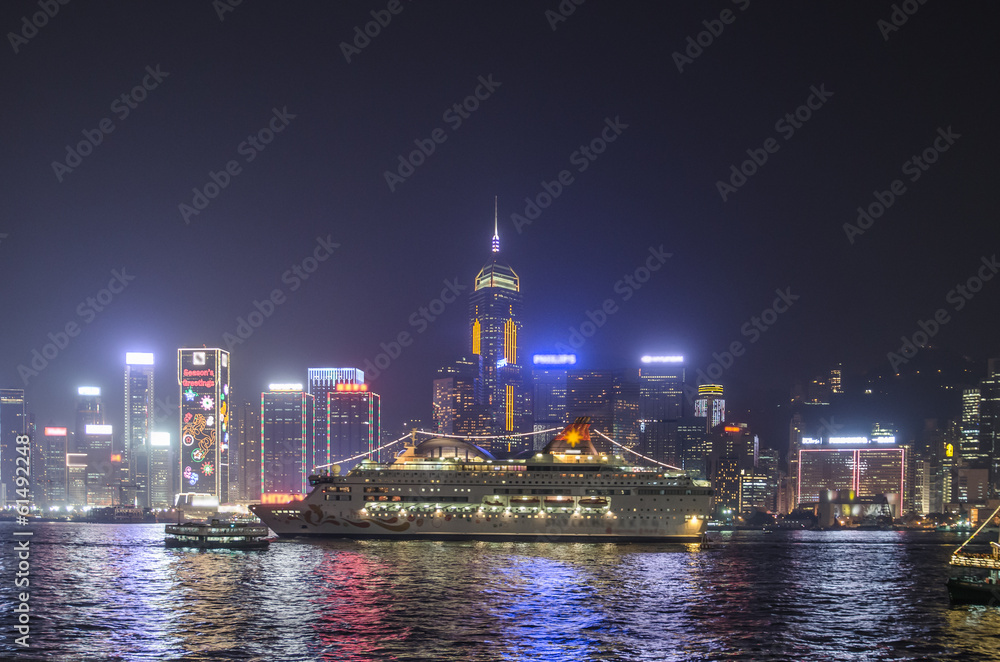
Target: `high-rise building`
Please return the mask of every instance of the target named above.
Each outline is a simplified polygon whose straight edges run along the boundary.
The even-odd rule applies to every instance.
[[[576,364],[577,357],[572,354],[537,354],[533,356],[532,385],[532,399],[533,431],[539,431],[562,426],[567,422],[567,383],[569,367]],[[535,435],[534,440],[534,450],[541,450],[558,434],[558,429],[545,435]]]
[[[149,450],[149,508],[170,508],[173,504],[173,474],[174,462],[170,434],[166,432],[154,431],[150,433]]]
[[[337,384],[363,384],[365,380],[364,372],[356,368],[308,368],[307,373],[307,392],[314,397],[314,439],[312,443],[313,456],[310,460],[314,466],[329,464],[332,459],[330,453],[328,428],[329,422],[329,401],[328,394],[335,391]]]
[[[234,465],[239,472],[235,482],[238,486],[237,499],[247,501],[259,501],[261,497],[261,440],[260,417],[261,408],[259,403],[243,402],[236,409],[230,425],[233,442],[231,447],[234,452]],[[314,422],[315,420],[315,397],[314,399]]]
[[[380,460],[377,449],[381,444],[380,395],[368,390],[367,384],[340,384],[329,396],[329,434],[332,462],[340,465],[345,471],[363,459]]]
[[[725,409],[724,386],[717,384],[698,384],[698,396],[694,404],[694,417],[705,417],[708,432],[726,421]]]
[[[614,451],[606,441],[593,431],[597,431],[612,437],[614,430],[614,389],[616,378],[621,374],[608,370],[587,370],[579,369],[569,371],[567,375],[566,420],[571,420],[584,416],[590,417],[592,437],[596,447],[602,452],[610,452]]]
[[[74,435],[70,440],[70,452],[86,453],[85,438],[86,434],[85,430],[87,425],[100,425],[105,424],[100,387],[90,386],[82,386],[77,389],[78,393],[77,400]]]
[[[988,372],[986,377],[980,381],[979,388],[980,393],[979,412],[979,455],[989,459],[990,479],[990,484],[994,493],[1000,491],[1000,359],[990,359],[988,363]]]
[[[493,434],[501,436],[530,431],[531,424],[529,412],[530,396],[525,387],[521,351],[522,309],[523,303],[519,278],[510,266],[500,258],[500,250],[495,211],[495,228],[492,243],[492,256],[475,277],[474,290],[470,296],[470,320],[469,333],[472,355],[481,357],[483,365],[483,403],[487,408]],[[482,445],[490,450],[514,452],[531,448],[530,437],[511,438],[504,440],[485,441]]]
[[[432,416],[434,428],[440,434],[478,435],[488,435],[491,431],[486,408],[482,403],[482,356],[475,356],[470,359],[463,357],[439,369],[433,382],[432,399]]]
[[[0,492],[5,495],[5,503],[10,504],[15,503],[18,498],[15,485],[17,449],[17,437],[25,434],[26,425],[24,389],[0,389]]]
[[[66,458],[67,490],[68,505],[78,507],[87,505],[87,453],[67,453]]]
[[[870,497],[880,495],[893,495],[890,505],[894,506],[896,515],[901,515],[907,488],[907,448],[895,444],[895,439],[883,438],[877,441],[866,437],[832,437],[826,440],[803,438],[800,451],[797,495],[799,503],[817,503],[823,490],[853,490],[858,497]]]
[[[707,474],[707,463],[711,450],[705,419],[701,417],[683,417],[677,424],[678,443],[680,448],[680,462],[679,466],[696,478],[704,479]]]
[[[137,507],[150,508],[149,485],[149,460],[150,442],[155,404],[153,370],[154,366],[154,356],[150,353],[128,352],[126,356],[125,375],[125,418],[124,439],[122,447],[122,462],[126,470],[126,480],[134,486]]]
[[[78,449],[87,457],[86,474],[86,505],[95,506],[112,506],[119,477],[117,469],[121,466],[120,454],[114,463],[113,450],[114,431],[112,425],[104,424],[85,424],[83,438],[78,444]]]
[[[683,356],[643,356],[639,375],[639,415],[642,425],[642,452],[655,460],[676,466],[680,463],[677,429],[678,422],[683,417],[684,383]]]
[[[959,455],[963,462],[967,463],[986,459],[985,455],[980,453],[979,440],[980,427],[979,422],[980,392],[979,388],[965,388],[962,393],[961,414],[961,438],[959,450]]]
[[[180,441],[179,448],[180,492],[207,495],[206,503],[224,503],[229,501],[229,461],[230,353],[219,348],[180,348],[178,352],[178,381],[180,393]]]
[[[301,385],[270,384],[270,390],[261,393],[261,411],[260,418],[262,466],[261,485],[262,498],[267,495],[305,495],[308,490],[308,476],[315,472],[313,444],[314,440],[313,429],[314,403],[313,395],[303,391]]]
[[[41,457],[32,460],[36,463],[40,462],[42,467],[41,475],[37,478],[34,485],[36,496],[44,508],[51,508],[57,506],[65,506],[67,502],[66,457],[68,445],[68,431],[66,427],[44,427],[40,445]]]

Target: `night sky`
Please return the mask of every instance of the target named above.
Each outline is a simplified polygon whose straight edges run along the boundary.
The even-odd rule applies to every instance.
[[[0,386],[23,388],[39,424],[71,424],[77,385],[101,385],[111,421],[121,426],[124,352],[155,352],[158,398],[176,402],[176,348],[220,345],[276,289],[278,305],[232,350],[235,397],[252,401],[269,382],[303,382],[307,367],[362,366],[405,331],[413,340],[374,382],[390,430],[412,417],[429,418],[433,370],[467,352],[467,298],[473,277],[488,257],[497,195],[502,255],[521,276],[525,305],[523,351],[553,351],[610,299],[605,321],[578,349],[582,368],[633,367],[642,353],[683,354],[692,376],[739,341],[743,351],[718,379],[729,387],[730,409],[740,410],[842,361],[849,376],[890,369],[887,357],[941,308],[948,314],[932,341],[978,364],[1000,353],[996,324],[1000,282],[986,282],[967,298],[952,290],[975,275],[998,251],[997,4],[984,2],[663,3],[357,2],[69,2],[37,29],[22,24],[41,10],[38,3],[19,0],[0,5],[4,43],[2,83],[4,213],[0,225],[0,273],[4,283]],[[466,289],[432,321],[413,318],[449,285]],[[51,335],[67,341],[36,375],[25,372]],[[778,289],[789,299],[762,329],[751,322],[774,305]],[[855,229],[860,205],[878,216]]]

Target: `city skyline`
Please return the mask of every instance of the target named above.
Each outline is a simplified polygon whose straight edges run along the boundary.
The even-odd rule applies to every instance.
[[[730,407],[755,412],[785,396],[789,385],[843,361],[847,378],[875,370],[909,370],[924,359],[921,336],[981,365],[1000,350],[990,327],[1000,292],[994,283],[995,201],[986,193],[998,136],[978,83],[989,78],[989,38],[977,36],[998,9],[991,5],[928,7],[887,30],[891,7],[777,7],[724,2],[729,23],[706,7],[654,7],[630,12],[582,6],[556,20],[542,8],[461,6],[442,12],[406,3],[364,48],[351,44],[379,8],[241,6],[220,16],[210,8],[153,6],[110,12],[65,8],[23,43],[11,44],[12,65],[4,73],[14,93],[3,101],[12,156],[2,167],[13,194],[7,224],[0,228],[0,273],[12,284],[5,301],[19,314],[1,321],[0,386],[23,389],[39,425],[63,425],[78,384],[101,383],[109,416],[121,421],[120,356],[129,350],[166,356],[182,345],[231,348],[235,398],[253,398],[268,382],[301,381],[310,365],[362,366],[385,353],[388,367],[369,377],[384,399],[387,429],[413,418],[428,418],[432,375],[465,343],[466,298],[493,230],[494,198],[505,252],[525,284],[524,354],[572,348],[592,370],[627,366],[644,353],[678,353],[729,393]],[[11,5],[0,16],[13,32],[26,11]],[[252,36],[265,24],[274,48],[265,54]],[[403,332],[413,340],[394,357],[385,351]],[[160,372],[156,394],[166,404],[173,388]],[[195,296],[211,292],[211,304],[191,307]],[[179,50],[175,34],[191,36]]]

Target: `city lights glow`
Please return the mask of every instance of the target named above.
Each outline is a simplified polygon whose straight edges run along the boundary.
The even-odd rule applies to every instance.
[[[302,391],[304,386],[300,383],[273,383],[268,385],[268,390],[273,391]]]
[[[533,357],[533,364],[538,365],[575,365],[577,362],[577,356],[574,354],[535,354]]]
[[[642,363],[682,363],[684,359],[683,356],[675,355],[654,356],[646,355],[640,358]]]
[[[133,365],[154,365],[154,356],[152,353],[126,352],[126,364]]]
[[[113,433],[113,425],[91,424],[87,424],[85,427],[85,434],[90,435],[109,435]]]
[[[100,396],[101,392],[100,387],[84,386],[78,387],[78,395],[83,396]]]
[[[67,428],[63,427],[44,427],[44,436],[67,436]]]

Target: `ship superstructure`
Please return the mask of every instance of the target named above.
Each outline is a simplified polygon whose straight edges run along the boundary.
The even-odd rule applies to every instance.
[[[697,542],[712,508],[712,490],[708,482],[691,479],[685,472],[634,464],[617,455],[598,453],[589,436],[589,419],[582,418],[568,426],[541,451],[527,457],[499,460],[477,445],[462,439],[438,437],[407,445],[390,465],[364,461],[343,477],[334,472],[309,477],[314,490],[302,500],[280,505],[264,504],[250,507],[278,536],[367,537],[495,540],[504,539],[647,541]]]

